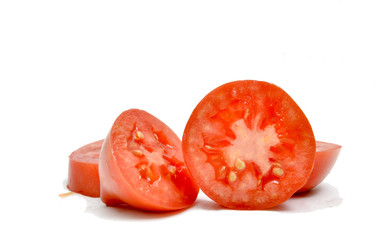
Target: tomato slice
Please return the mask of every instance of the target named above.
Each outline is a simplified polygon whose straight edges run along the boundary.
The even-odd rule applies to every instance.
[[[313,169],[305,185],[299,190],[296,192],[305,192],[310,190],[315,187],[323,181],[330,172],[334,165],[339,155],[342,146],[336,144],[318,141],[316,141],[316,151],[314,165]]]
[[[205,96],[196,107],[188,120],[183,137],[183,151],[186,164],[192,175],[204,193],[219,204],[228,208],[239,209],[268,209],[285,201],[306,183],[313,166],[315,150],[315,141],[311,125],[300,108],[287,93],[275,85],[265,82],[250,80],[244,80],[227,83],[215,89]]]
[[[102,144],[104,140],[100,140],[95,142],[88,144],[78,149],[70,154],[69,159],[68,183],[67,187],[72,191],[88,196],[93,197],[100,197],[100,186],[98,168],[99,157]]]
[[[104,203],[109,206],[125,203],[134,207],[145,210],[156,211],[176,210],[191,206],[197,197],[199,189],[189,173],[184,163],[181,142],[175,133],[166,125],[158,119],[150,114],[144,111],[136,109],[131,109],[124,112],[117,118],[104,142],[99,163],[99,170],[101,185],[101,198]]]

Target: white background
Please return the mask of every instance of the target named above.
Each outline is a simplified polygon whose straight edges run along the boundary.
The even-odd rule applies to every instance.
[[[307,1],[201,1],[96,1],[12,1],[2,0],[0,4],[0,72],[1,136],[0,199],[1,239],[18,239],[36,237],[58,239],[150,239],[154,238],[171,239],[286,239],[333,239],[337,237],[381,239],[389,239],[389,179],[390,163],[389,150],[390,13],[390,3],[386,1],[311,0]],[[311,123],[317,139],[342,145],[343,149],[332,172],[316,190],[306,196],[293,198],[275,209],[264,211],[236,211],[223,209],[201,194],[194,207],[181,212],[154,214],[132,210],[105,207],[99,200],[78,195],[61,198],[57,195],[65,191],[69,154],[80,146],[105,137],[115,119],[121,112],[130,108],[144,109],[162,120],[181,137],[187,120],[199,100],[212,89],[224,83],[241,79],[254,79],[272,82],[281,87],[291,95],[305,112]]]

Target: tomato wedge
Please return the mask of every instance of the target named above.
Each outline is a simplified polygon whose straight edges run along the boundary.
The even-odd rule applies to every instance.
[[[213,90],[203,98],[193,111],[187,123],[183,137],[183,151],[186,164],[192,175],[204,193],[217,203],[228,208],[237,209],[265,209],[273,207],[285,201],[306,183],[313,166],[315,150],[315,140],[311,126],[304,113],[289,95],[279,87],[270,83],[252,80],[245,80],[227,83]]]
[[[170,128],[158,119],[150,114],[144,111],[136,109],[131,109],[124,112],[117,118],[104,142],[100,156],[99,169],[101,188],[101,198],[104,203],[109,206],[125,203],[134,207],[145,210],[158,211],[176,210],[191,206],[197,197],[199,189],[197,185],[193,180],[186,167],[183,159],[181,141]]]
[[[99,157],[102,144],[104,140],[100,140],[95,142],[88,144],[78,149],[70,154],[69,159],[68,183],[67,187],[72,191],[91,197],[100,197],[100,188],[98,168]]]
[[[330,172],[334,165],[339,155],[342,146],[336,144],[318,141],[316,141],[316,151],[314,165],[313,169],[305,185],[299,190],[296,192],[305,192],[310,190],[315,187],[323,181]]]

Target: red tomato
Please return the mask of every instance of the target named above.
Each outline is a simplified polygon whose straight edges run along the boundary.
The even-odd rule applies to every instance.
[[[87,196],[94,197],[100,197],[100,188],[98,168],[98,164],[101,147],[104,140],[100,140],[86,145],[82,147],[71,153],[69,157],[68,186],[67,186],[71,191],[79,193]]]
[[[194,110],[186,126],[183,137],[183,149],[185,162],[192,175],[204,193],[219,204],[228,208],[239,209],[268,209],[285,201],[306,183],[313,166],[315,150],[315,141],[311,126],[303,112],[288,94],[280,88],[270,83],[250,80],[244,80],[227,83],[215,89],[203,98]]]
[[[323,181],[329,173],[333,167],[341,150],[341,146],[335,144],[317,141],[316,142],[316,150],[314,166],[309,178],[306,183],[298,192],[304,192],[310,190],[315,187]]]
[[[101,199],[107,206],[125,203],[137,208],[152,211],[163,211],[180,209],[188,207],[196,200],[199,189],[187,170],[183,160],[181,141],[170,128],[158,119],[144,111],[136,109],[131,109],[122,113],[115,121],[103,145],[99,163],[99,170],[101,185]]]

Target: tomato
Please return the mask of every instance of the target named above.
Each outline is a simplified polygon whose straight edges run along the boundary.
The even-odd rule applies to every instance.
[[[203,98],[193,111],[187,123],[183,137],[183,151],[186,164],[192,175],[204,193],[213,200],[223,206],[234,209],[268,209],[285,201],[304,185],[313,167],[315,150],[315,140],[311,126],[304,113],[287,93],[275,85],[265,82],[250,80],[244,80],[227,83],[213,90]]]
[[[143,210],[158,211],[176,210],[191,206],[197,197],[199,189],[189,173],[183,159],[181,141],[171,129],[157,118],[144,111],[136,109],[131,109],[124,112],[117,118],[104,142],[101,153],[99,164],[99,170],[101,186],[101,199],[106,205],[111,206],[124,203]]]
[[[71,153],[69,157],[68,186],[69,190],[88,196],[93,197],[100,197],[100,188],[98,168],[99,157],[102,144],[104,140],[100,140],[86,145],[82,147]]]
[[[341,146],[336,144],[316,141],[316,150],[314,166],[312,171],[305,185],[299,190],[296,192],[305,192],[310,190],[315,187],[323,181],[330,172],[334,165],[337,159],[341,149]]]

